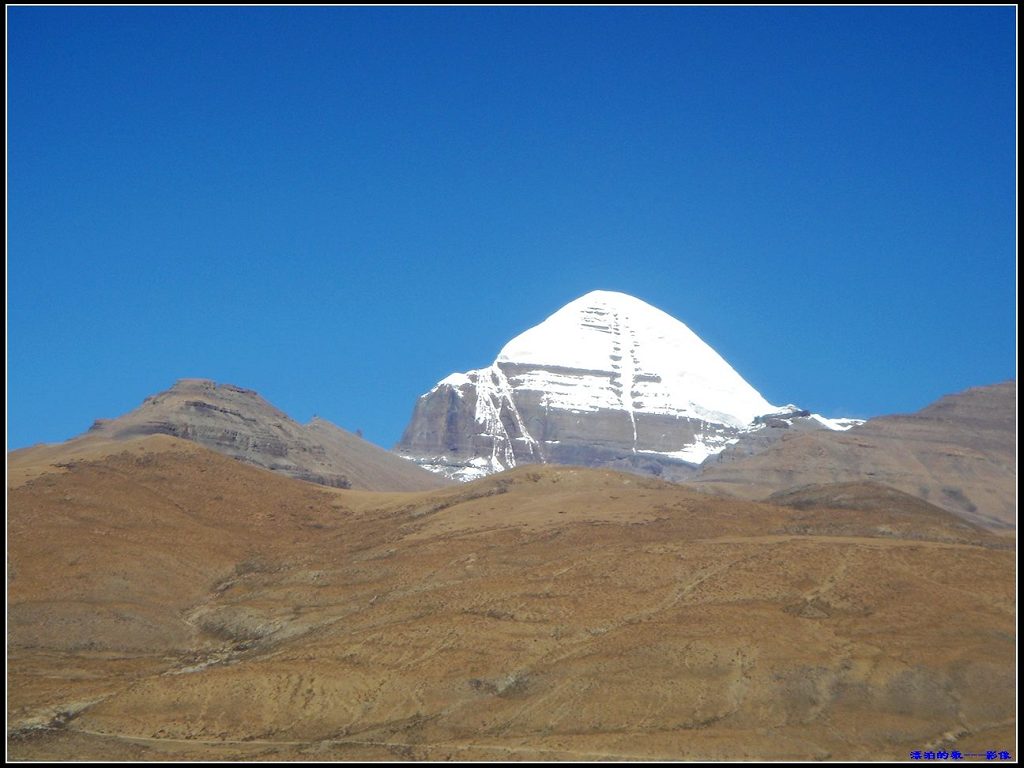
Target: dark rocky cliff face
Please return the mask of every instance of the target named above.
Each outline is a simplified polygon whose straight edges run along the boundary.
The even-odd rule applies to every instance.
[[[695,476],[703,457],[698,454],[691,461],[674,455],[685,445],[725,446],[721,453],[709,455],[705,464],[714,464],[757,453],[788,435],[826,430],[808,411],[790,409],[758,417],[745,429],[685,417],[608,409],[591,412],[573,412],[545,406],[544,393],[517,388],[520,381],[511,367],[498,363],[512,388],[503,396],[477,387],[480,372],[471,372],[464,383],[442,383],[419,399],[396,451],[450,477],[470,479],[521,464],[544,463],[613,468],[680,482]],[[477,421],[476,414],[481,411],[493,418]],[[482,396],[489,400],[480,411],[477,403]]]
[[[452,477],[471,479],[522,464],[546,463],[613,468],[677,480],[692,476],[696,464],[667,454],[698,439],[721,444],[740,433],[738,429],[691,418],[607,409],[583,412],[552,408],[545,404],[545,393],[521,388],[522,380],[513,366],[498,365],[510,387],[503,389],[493,383],[499,377],[488,369],[468,373],[465,383],[442,383],[417,401],[412,417],[395,451],[414,458],[418,463]]]

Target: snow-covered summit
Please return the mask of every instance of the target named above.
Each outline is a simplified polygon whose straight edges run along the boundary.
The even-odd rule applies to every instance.
[[[518,387],[547,393],[546,406],[575,411],[592,411],[604,408],[635,412],[692,417],[738,427],[748,424],[755,416],[778,409],[762,397],[724,359],[679,320],[635,297],[623,293],[595,290],[567,304],[544,321],[513,339],[499,353],[496,363],[519,366],[530,366],[533,370],[523,375]]]

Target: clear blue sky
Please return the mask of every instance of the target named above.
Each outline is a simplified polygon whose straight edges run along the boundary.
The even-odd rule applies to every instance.
[[[1016,377],[1015,8],[136,8],[8,7],[8,446],[64,440],[88,428],[94,418],[119,416],[181,377],[205,377],[253,388],[301,422],[315,413],[389,448],[399,438],[418,396],[449,373],[488,365],[506,341],[592,288],[630,292],[689,324],[772,403],[792,402],[830,416],[867,416],[918,409],[943,394]]]

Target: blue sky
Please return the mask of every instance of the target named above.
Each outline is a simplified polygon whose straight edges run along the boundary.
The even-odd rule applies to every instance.
[[[302,422],[317,414],[389,448],[400,437],[417,397],[448,373],[488,365],[506,341],[592,288],[630,292],[686,322],[772,403],[796,403],[829,416],[868,416],[919,409],[944,393],[1016,377],[1015,8],[138,8],[8,7],[8,392],[8,448],[68,439],[100,417],[119,416],[181,377],[200,376],[251,387]]]

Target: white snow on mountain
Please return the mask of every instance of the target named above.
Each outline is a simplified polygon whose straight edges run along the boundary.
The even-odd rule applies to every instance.
[[[839,431],[845,431],[851,428],[865,423],[864,419],[842,418],[832,419],[816,414],[811,414],[811,418],[817,421],[830,430]]]
[[[435,463],[426,463],[420,462],[409,456],[401,457],[415,462],[422,468],[461,482],[468,482],[485,477],[496,472],[502,471],[505,467],[501,463],[487,458],[477,457],[460,463],[451,461],[447,456],[440,456]]]
[[[437,458],[437,466],[424,467],[466,480],[516,465],[516,459],[545,462],[545,442],[532,437],[516,403],[517,393],[535,392],[544,410],[583,414],[601,411],[625,411],[632,424],[634,454],[656,455],[697,465],[736,441],[736,434],[765,428],[764,420],[756,417],[768,415],[786,421],[808,415],[795,405],[775,406],[768,402],[717,353],[683,323],[660,310],[625,293],[595,290],[569,303],[506,344],[490,367],[448,375],[431,392],[450,386],[461,399],[475,387],[476,401],[474,417],[482,435],[493,437],[489,454],[462,465],[444,464],[445,457]],[[706,426],[687,443],[670,450],[648,450],[637,442],[637,419],[644,414],[702,421]],[[810,417],[827,429],[844,430],[862,422],[850,419],[829,419],[815,414]]]
[[[593,291],[563,307],[543,322],[516,337],[501,350],[496,362],[503,365],[531,366],[531,370],[517,377],[516,388],[544,392],[547,407],[583,412],[607,409],[691,417],[742,428],[757,415],[778,409],[763,398],[724,359],[680,321],[646,303],[626,294],[607,291]]]
[[[729,445],[739,442],[737,438],[728,438],[718,435],[697,435],[693,442],[676,451],[653,451],[643,450],[638,453],[678,459],[693,464],[702,464],[708,457],[719,453]]]

